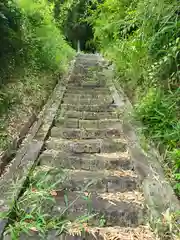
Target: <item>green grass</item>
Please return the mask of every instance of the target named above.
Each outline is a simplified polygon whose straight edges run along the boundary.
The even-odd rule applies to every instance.
[[[154,142],[164,159],[163,167],[172,184],[177,196],[180,197],[180,187],[179,178],[180,166],[179,162],[180,132],[180,74],[179,70],[180,62],[179,54],[180,50],[180,27],[179,6],[178,1],[174,0],[170,2],[167,0],[156,0],[150,1],[146,0],[118,1],[105,0],[100,3],[96,2],[97,8],[90,11],[91,15],[88,20],[94,29],[94,39],[99,50],[110,60],[115,64],[117,77],[125,92],[135,106],[135,117],[140,120],[144,125],[143,132],[147,139]]]
[[[175,91],[174,93],[164,92],[160,89],[155,88],[151,88],[145,96],[141,100],[136,106],[135,111],[135,118],[141,120],[144,125],[143,131],[144,135],[148,138],[149,137],[155,142],[158,147],[159,151],[164,157],[165,166],[165,170],[172,183],[177,196],[180,196],[179,172],[180,166],[180,151],[178,150],[180,137],[180,121],[176,118],[178,118],[179,110],[177,103],[180,99],[180,88]]]
[[[17,240],[21,234],[29,235],[38,233],[43,240],[45,236],[50,230],[55,230],[58,235],[64,233],[68,233],[69,229],[79,226],[80,232],[84,232],[84,224],[94,216],[90,210],[88,214],[85,214],[78,218],[73,222],[68,219],[68,211],[76,202],[79,198],[83,198],[87,202],[87,206],[91,207],[91,203],[90,198],[83,194],[87,190],[88,186],[84,188],[72,202],[69,202],[68,196],[63,189],[60,189],[61,184],[67,180],[68,176],[68,172],[58,169],[42,166],[44,167],[37,167],[37,169],[30,174],[27,187],[25,191],[18,201],[15,203],[13,211],[15,216],[12,220],[10,225],[8,226],[5,234],[9,234],[12,240]],[[51,216],[48,210],[56,203],[56,195],[61,191],[62,191],[66,207],[58,217]],[[14,184],[14,189],[16,186]]]

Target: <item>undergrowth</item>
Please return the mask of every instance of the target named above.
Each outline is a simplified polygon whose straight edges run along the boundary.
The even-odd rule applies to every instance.
[[[33,236],[37,236],[43,239],[52,231],[55,231],[56,235],[59,235],[64,233],[68,233],[70,229],[75,231],[77,226],[83,232],[86,225],[87,221],[94,217],[94,214],[90,213],[85,213],[81,216],[72,221],[68,217],[68,210],[73,207],[73,206],[79,198],[83,198],[87,202],[87,206],[89,206],[89,198],[85,194],[87,190],[88,186],[83,189],[72,202],[68,200],[68,195],[64,189],[63,190],[62,184],[67,180],[68,176],[68,172],[59,169],[43,166],[38,168],[30,174],[28,181],[28,185],[23,194],[19,199],[14,205],[12,217],[13,215],[14,217],[11,222],[8,226],[4,235],[9,235],[12,240],[17,240],[20,236],[25,239],[27,235]],[[58,216],[52,216],[52,209],[55,204],[56,206],[56,201],[59,195],[64,198],[65,206],[61,211]],[[5,216],[0,215],[1,218],[6,216],[10,213],[6,213]],[[14,189],[16,188],[16,184],[14,184]]]
[[[12,1],[3,0],[0,4],[0,28],[1,32],[0,41],[0,59],[1,63],[0,70],[0,151],[5,149],[15,134],[17,135],[19,130],[21,120],[21,125],[26,121],[33,111],[37,112],[45,101],[53,89],[57,80],[60,80],[57,75],[62,75],[67,69],[69,61],[74,55],[74,51],[66,42],[63,35],[54,18],[54,4],[46,0],[41,1],[31,0],[10,0]]]
[[[129,1],[125,0],[121,1],[117,0],[112,1],[110,0],[99,1],[93,0],[97,7],[93,10],[89,4],[89,11],[91,14],[86,20],[92,25],[94,32],[94,40],[98,49],[110,60],[115,63],[117,78],[123,88],[135,106],[135,117],[143,122],[144,126],[143,132],[147,138],[154,141],[164,159],[164,169],[171,181],[177,196],[180,197],[180,123],[180,73],[179,69],[180,65],[180,11],[179,2],[176,0],[171,1],[167,0],[133,0]]]
[[[22,125],[26,122],[28,117],[30,117],[33,112],[36,113],[40,110],[43,104],[44,104],[51,93],[56,83],[59,78],[50,71],[42,71],[24,68],[26,69],[22,69],[16,70],[12,80],[1,88],[2,94],[3,96],[1,104],[0,131],[0,149],[5,150],[8,144],[12,141],[14,137],[16,137],[18,132],[22,127]]]

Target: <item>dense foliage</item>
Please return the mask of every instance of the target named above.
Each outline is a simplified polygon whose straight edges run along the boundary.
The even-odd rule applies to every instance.
[[[1,63],[0,68],[0,84],[5,83],[6,81],[5,77],[7,76],[7,73],[14,69],[15,63],[17,63],[21,54],[20,50],[23,43],[22,44],[21,38],[20,23],[19,21],[20,17],[20,13],[14,6],[13,10],[9,5],[7,0],[3,0],[0,4],[0,33],[1,31],[0,40],[0,59]]]
[[[65,63],[67,58],[72,52],[71,48],[67,44],[64,39],[64,37],[56,25],[55,20],[53,14],[53,4],[48,3],[46,0],[39,1],[31,0],[23,0],[11,1],[3,0],[4,2],[0,4],[0,27],[1,31],[0,42],[0,55],[3,61],[2,71],[7,73],[7,67],[14,69],[14,66],[19,64],[19,62],[28,64],[38,67],[49,68],[49,69],[58,70],[63,65],[60,63]],[[1,76],[1,82],[5,81]]]
[[[0,68],[0,150],[2,145],[4,146],[4,138],[7,139],[7,129],[4,128],[9,112],[13,107],[17,108],[17,103],[27,107],[28,100],[33,105],[41,99],[44,101],[45,95],[49,95],[50,87],[51,85],[51,91],[56,81],[51,77],[49,80],[48,75],[51,71],[53,74],[62,72],[68,64],[69,59],[73,56],[74,52],[65,40],[64,36],[57,24],[54,17],[54,5],[53,1],[43,0],[2,0],[0,4],[0,63],[1,61]],[[42,77],[44,70],[47,74]],[[27,96],[32,98],[27,100]],[[38,107],[42,103],[37,103]],[[31,110],[28,108],[27,112]]]
[[[75,49],[79,48],[78,47],[78,40],[80,45],[81,50],[88,52],[89,51],[94,51],[95,47],[92,42],[93,38],[93,35],[92,28],[86,19],[89,15],[89,6],[93,7],[94,5],[92,1],[82,0],[62,0],[60,1],[56,0],[56,2],[54,10],[55,17],[59,24],[59,25],[67,40],[72,46]]]
[[[144,123],[144,132],[146,136],[150,136],[157,145],[167,164],[171,168],[170,175],[175,183],[174,186],[178,194],[180,195],[180,134],[180,44],[180,8],[179,1],[159,0],[105,0],[100,4],[97,3],[97,7],[95,11],[91,11],[90,21],[94,30],[94,35],[98,48],[110,59],[116,64],[118,79],[131,99],[136,105],[136,117]]]

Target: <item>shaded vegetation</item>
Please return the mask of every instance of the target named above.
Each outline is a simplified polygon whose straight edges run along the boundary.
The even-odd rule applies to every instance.
[[[5,231],[4,235],[8,235],[8,238],[15,240],[22,238],[26,239],[28,237],[32,238],[45,239],[49,238],[52,230],[53,230],[56,236],[53,237],[58,237],[60,234],[72,232],[77,233],[84,233],[87,225],[87,221],[92,219],[95,215],[90,210],[81,215],[76,217],[73,221],[69,219],[69,209],[73,207],[79,199],[84,199],[88,207],[93,202],[89,196],[86,196],[88,185],[81,190],[77,195],[77,196],[73,201],[69,199],[68,195],[68,191],[63,189],[63,184],[68,181],[69,172],[64,170],[45,166],[42,167],[37,167],[30,175],[28,179],[28,185],[26,189],[22,195],[16,203],[9,202],[10,209],[13,203],[14,205],[13,214],[9,212],[0,213],[0,218],[8,218],[8,214],[14,216],[11,222]],[[50,213],[58,198],[61,194],[64,199],[65,205],[59,213],[60,214],[52,217]],[[12,196],[14,193],[19,183],[18,181],[11,185]]]
[[[159,149],[167,166],[165,167],[171,170],[167,172],[170,176],[177,194],[180,196],[180,153],[179,149],[180,145],[180,71],[180,11],[179,2],[175,0],[171,1],[165,0],[133,0],[129,1],[125,0],[104,0],[102,4],[97,4],[96,10],[91,12],[89,20],[94,30],[94,37],[99,50],[116,64],[117,79],[121,84],[132,101],[136,106],[135,117],[144,123],[144,134],[155,142]]]
[[[64,37],[56,23],[53,10],[54,4],[44,0],[40,1],[30,0],[23,0],[11,1],[3,0],[0,4],[0,29],[1,33],[0,40],[0,62],[1,60],[0,70],[0,149],[6,147],[10,135],[12,135],[12,131],[7,130],[10,119],[14,118],[13,114],[16,108],[18,113],[16,113],[15,122],[18,115],[27,115],[33,110],[38,109],[49,95],[57,81],[52,75],[57,74],[64,71],[70,59],[74,53],[72,49],[65,40]],[[26,107],[26,112],[21,113],[21,108]],[[45,77],[42,78],[42,72]]]
[[[76,49],[78,48],[78,40],[80,43],[80,47],[82,51],[89,52],[94,52],[96,48],[92,41],[93,39],[93,30],[89,23],[86,20],[87,17],[90,16],[89,10],[89,6],[94,7],[95,7],[94,3],[92,1],[80,0],[74,1],[76,0],[68,0],[70,1],[63,0],[59,1],[57,0],[55,6],[54,11],[56,20],[59,24],[59,25],[67,40],[75,50]]]

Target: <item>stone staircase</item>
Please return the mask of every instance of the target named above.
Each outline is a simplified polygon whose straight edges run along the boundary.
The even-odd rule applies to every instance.
[[[121,119],[119,119],[118,109],[114,102],[102,72],[103,64],[96,55],[78,55],[72,75],[69,81],[61,106],[55,120],[48,139],[45,144],[45,151],[39,156],[40,165],[43,166],[62,168],[68,172],[68,178],[60,187],[66,190],[69,203],[77,199],[68,210],[68,218],[72,221],[86,213],[96,214],[88,223],[96,234],[82,239],[100,239],[114,239],[129,240],[142,239],[146,240],[155,239],[152,233],[146,226],[146,209],[139,179],[133,168],[133,166],[128,149],[128,145],[123,132]],[[55,216],[59,216],[66,209],[66,205],[62,191],[57,191],[58,194],[54,205],[47,208],[47,212]],[[84,191],[89,197],[91,212],[87,203],[87,199],[78,198],[79,191]],[[99,223],[102,218],[104,219],[104,226],[98,229]],[[61,239],[52,236],[47,239]],[[77,237],[67,239],[81,239]]]
[[[22,145],[1,179],[0,200],[0,208],[5,217],[0,218],[0,239],[7,240],[15,239],[26,240],[38,240],[42,239],[53,240],[155,240],[163,239],[177,240],[176,236],[179,231],[179,219],[173,219],[174,214],[180,209],[179,202],[175,196],[172,188],[165,178],[159,160],[159,156],[151,145],[150,151],[144,151],[136,134],[137,127],[135,123],[127,120],[126,115],[132,107],[116,82],[112,82],[111,70],[107,71],[107,63],[97,55],[78,54],[73,69],[70,64],[70,71],[65,78],[63,83],[59,82]],[[17,180],[15,192],[11,193],[12,180]],[[149,226],[150,220],[160,237],[159,239]],[[18,237],[12,237],[14,227]],[[16,204],[9,204],[9,200]]]

